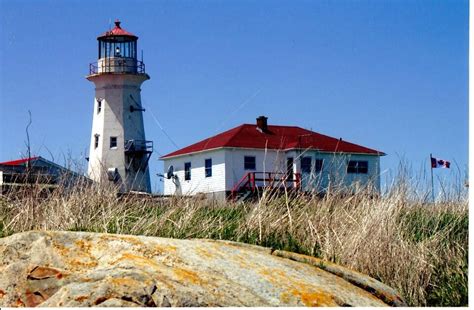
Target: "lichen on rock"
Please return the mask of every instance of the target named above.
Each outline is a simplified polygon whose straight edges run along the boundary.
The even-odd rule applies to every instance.
[[[402,301],[394,291],[375,280],[340,267],[320,268],[311,258],[279,252],[274,253],[269,249],[232,242],[209,240],[185,240],[79,232],[55,232],[33,231],[13,235],[0,239],[0,307],[126,307],[235,306],[373,306],[404,305]]]

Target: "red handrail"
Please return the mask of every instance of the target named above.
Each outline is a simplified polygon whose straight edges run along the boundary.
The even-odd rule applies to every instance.
[[[285,188],[288,182],[294,185],[295,190],[300,190],[301,184],[301,177],[300,173],[294,173],[294,178],[288,179],[289,175],[285,173],[267,172],[247,172],[236,184],[231,191],[231,200],[235,200],[237,193],[242,189],[250,185],[250,189],[253,193],[257,188],[257,181],[261,181],[268,182],[267,187],[273,188],[275,181],[280,182]],[[257,177],[257,174],[262,174],[261,178]]]
[[[245,187],[246,186],[250,183],[251,183],[251,177],[250,177],[253,172],[247,172],[249,173],[245,174],[233,188],[231,191],[231,199],[233,200],[236,198],[236,194],[240,189]]]

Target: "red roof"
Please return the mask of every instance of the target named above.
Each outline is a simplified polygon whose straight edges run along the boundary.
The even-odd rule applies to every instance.
[[[226,147],[244,148],[292,150],[293,149],[308,149],[317,150],[323,152],[357,153],[383,156],[385,153],[335,138],[317,133],[303,128],[292,126],[281,126],[269,125],[267,132],[262,132],[258,130],[255,124],[244,124],[191,145],[168,154],[161,157],[161,159],[212,149]]]
[[[121,28],[120,23],[122,23],[118,20],[115,21],[115,26],[113,29],[106,32],[98,37],[98,39],[111,36],[127,36],[131,37],[138,38],[138,37],[131,33]]]
[[[0,165],[15,166],[22,165],[30,161],[34,161],[38,159],[40,157],[38,156],[34,157],[33,157],[22,159],[14,160],[12,161],[0,162]]]

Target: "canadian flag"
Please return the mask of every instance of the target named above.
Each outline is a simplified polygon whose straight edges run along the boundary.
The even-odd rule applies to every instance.
[[[434,168],[450,168],[450,162],[445,160],[435,158],[431,157],[431,167]]]

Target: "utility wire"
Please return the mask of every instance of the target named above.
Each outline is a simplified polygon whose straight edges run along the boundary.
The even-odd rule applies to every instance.
[[[255,93],[247,98],[230,114],[228,118],[223,121],[217,130],[217,132],[220,131],[225,124],[229,119],[229,118],[233,116],[240,110],[244,107],[261,92],[261,89],[258,89]],[[148,109],[149,110],[151,115],[155,122],[159,127],[160,129],[170,142],[178,149],[180,148],[168,134],[163,127],[159,121],[151,110],[149,106]],[[209,141],[205,144],[207,145],[210,141]]]
[[[229,117],[222,122],[216,131],[219,132],[228,120],[244,107],[252,100],[261,92],[261,88],[255,92],[255,93],[244,100],[229,116]]]
[[[220,132],[220,131],[225,124],[230,118],[231,117],[233,116],[246,105],[253,99],[261,92],[261,89],[258,89],[255,93],[247,98],[231,113],[230,114],[228,118],[224,120],[221,124],[217,129],[216,132]],[[203,148],[205,149],[209,143],[213,140],[214,137],[212,137],[206,142]]]
[[[155,116],[149,107],[148,106],[148,111],[149,109],[151,115],[155,122],[159,127],[160,129],[170,142],[178,149],[179,149],[179,147],[174,141],[167,133],[164,129],[161,124]]]

